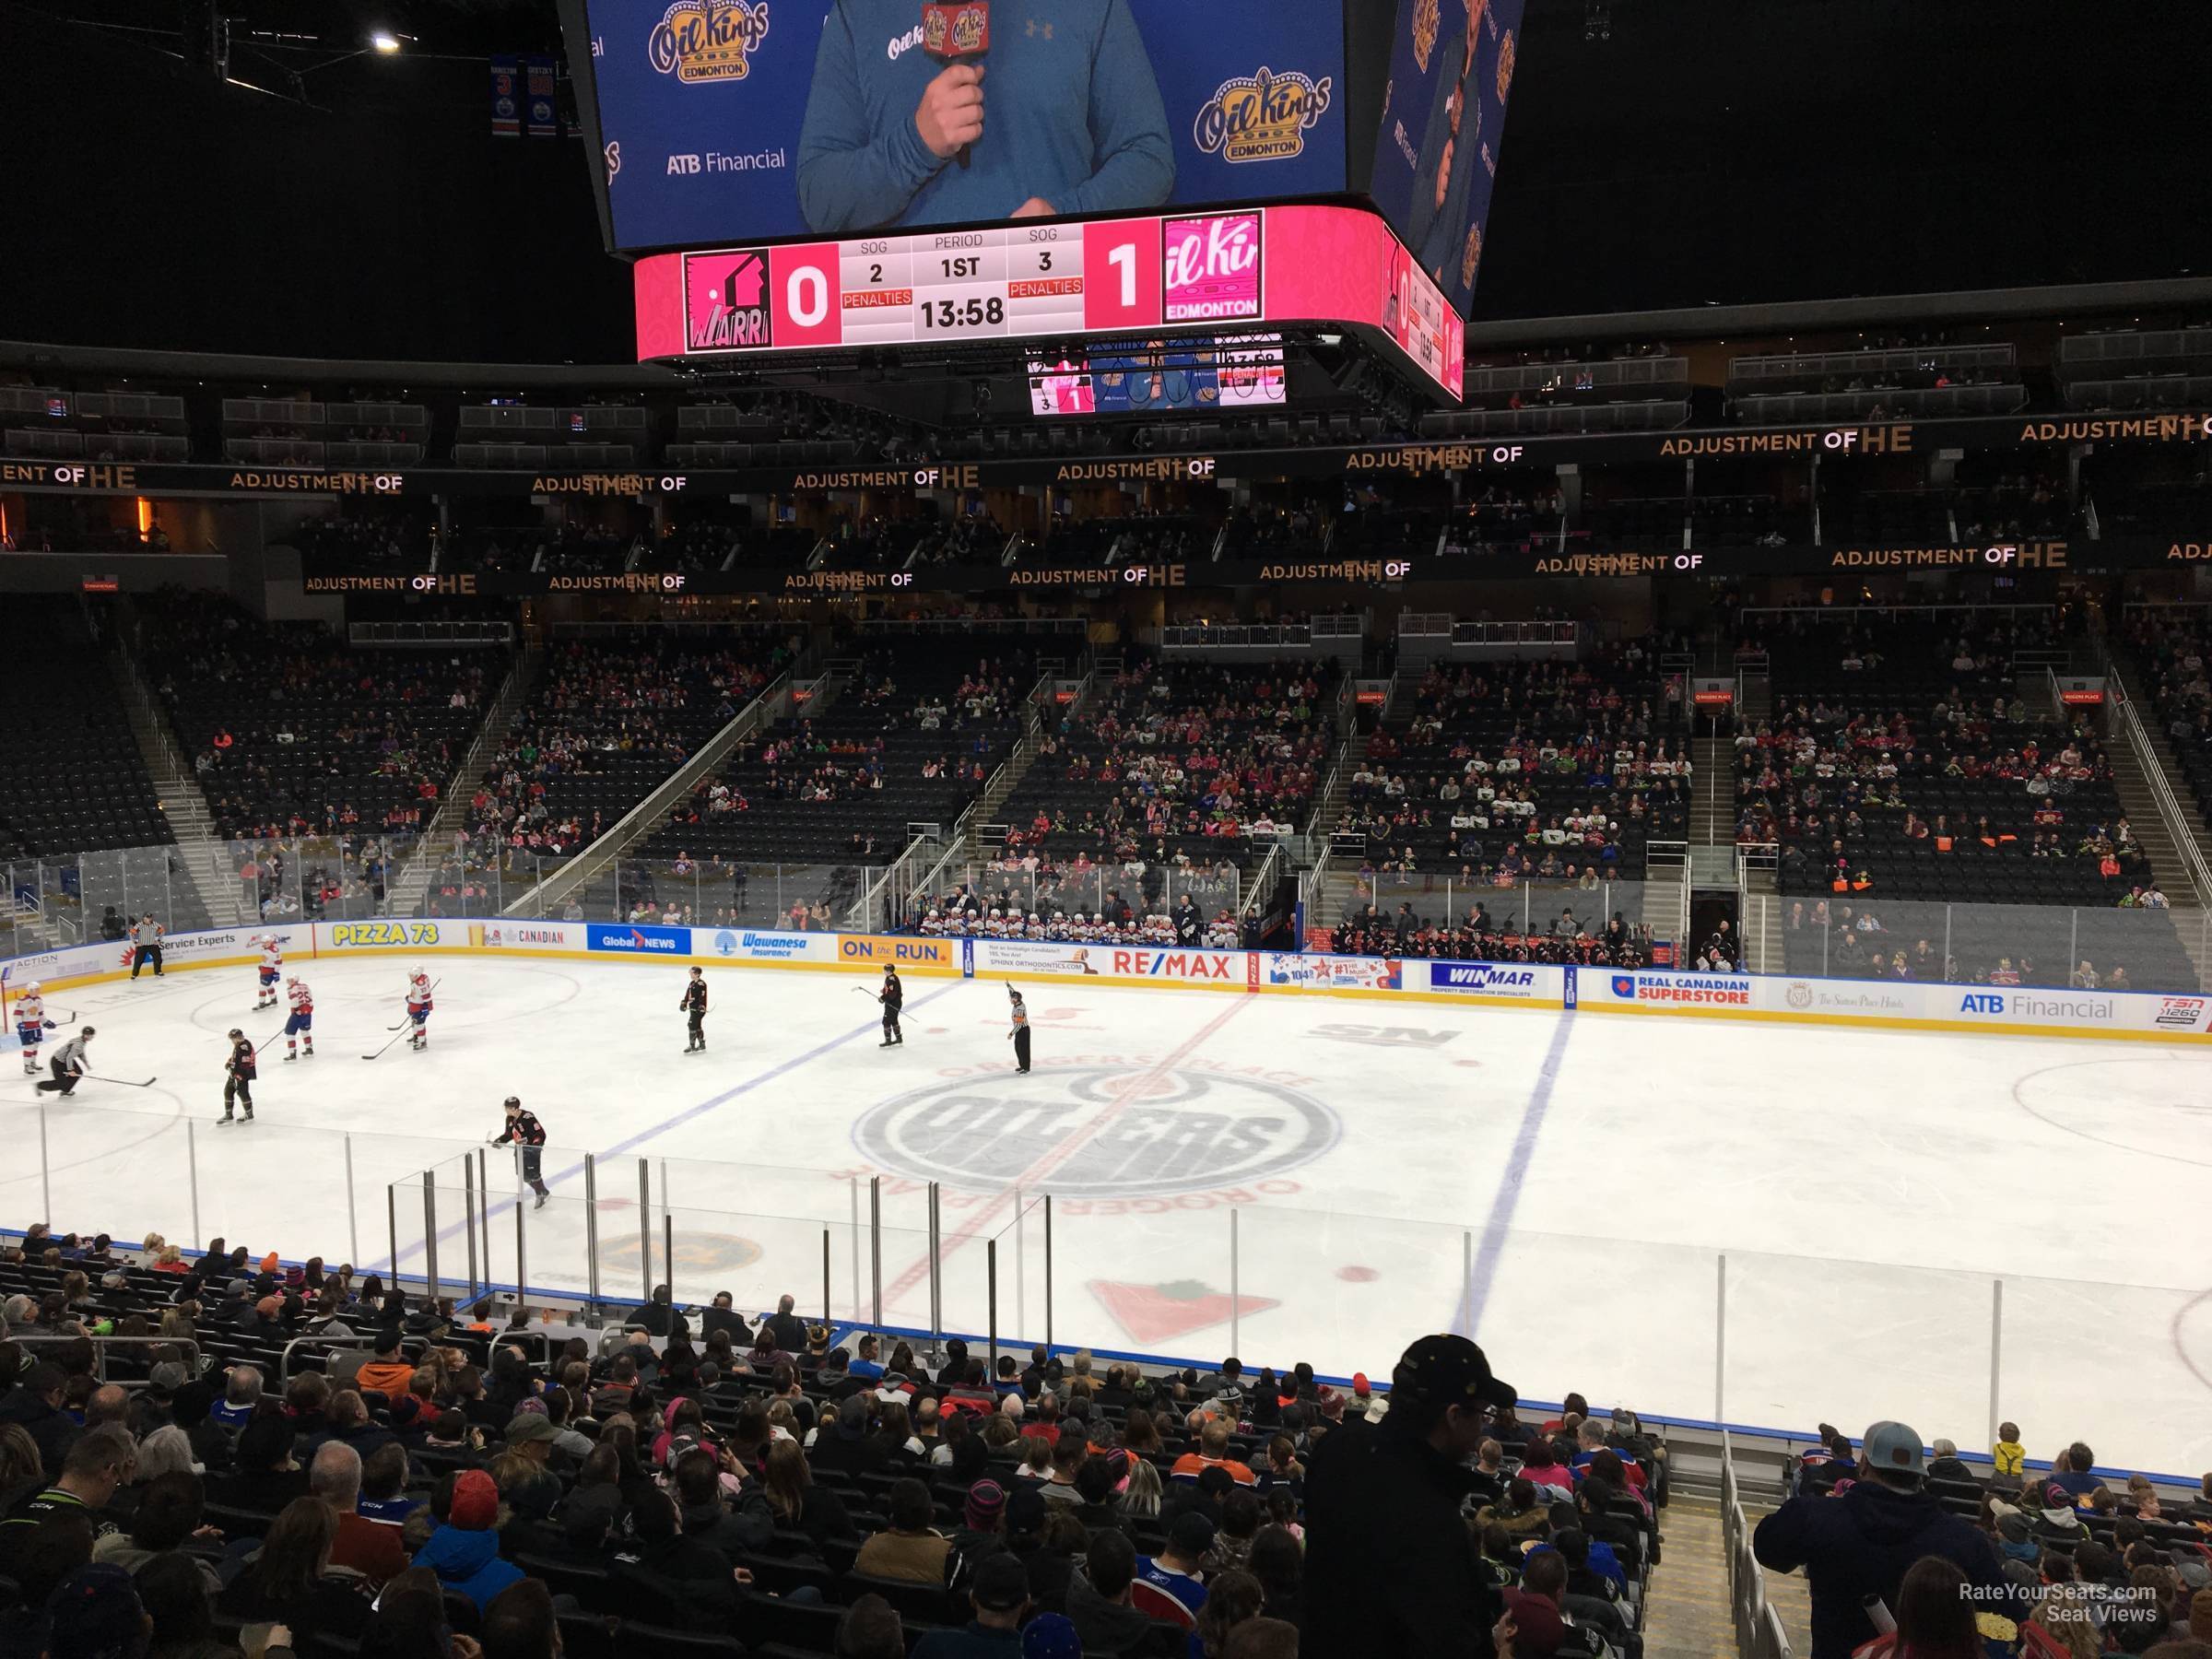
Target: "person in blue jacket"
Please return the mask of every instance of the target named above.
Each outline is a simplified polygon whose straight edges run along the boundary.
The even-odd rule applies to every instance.
[[[502,1591],[524,1576],[521,1569],[499,1556],[499,1494],[489,1474],[473,1468],[447,1477],[453,1482],[444,1517],[412,1564],[431,1569],[442,1588],[467,1595],[481,1614]]]
[[[1166,202],[1174,184],[1174,163],[1162,99],[1142,39],[1124,0],[1062,0],[1029,17],[1002,3],[983,57],[942,65],[924,50],[913,0],[838,0],[825,19],[798,148],[796,181],[802,215],[816,233],[847,235],[885,228],[1140,209]],[[970,165],[954,160],[968,147]]]

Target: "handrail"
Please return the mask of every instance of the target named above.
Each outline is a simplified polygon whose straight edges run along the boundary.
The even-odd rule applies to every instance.
[[[2162,765],[2128,694],[2117,665],[2101,637],[2096,646],[2104,671],[2111,723],[2120,725],[2145,777],[2164,826],[2179,849],[2193,891],[2200,907],[2212,908],[2212,875],[2199,847],[2195,830],[2171,791]]]
[[[615,863],[639,837],[641,830],[654,826],[671,805],[714,768],[739,740],[771,722],[792,692],[795,665],[778,676],[667,779],[643,797],[583,851],[533,884],[500,913],[518,917],[544,917],[550,904],[578,888]]]
[[[403,1337],[402,1352],[409,1341],[418,1343],[425,1348],[452,1336],[486,1344],[488,1349],[505,1342],[535,1339],[542,1349],[537,1363],[549,1364],[553,1350],[551,1334],[542,1329],[510,1329],[488,1333],[464,1329],[457,1332],[450,1329],[441,1337],[411,1334]],[[326,1350],[364,1348],[373,1350],[381,1336],[373,1333],[352,1332],[336,1335],[320,1333],[302,1334],[286,1342],[278,1359],[278,1385],[289,1382],[293,1351],[309,1344]]]
[[[1253,913],[1263,895],[1273,891],[1269,877],[1275,866],[1283,860],[1283,845],[1278,841],[1273,845],[1258,868],[1250,878],[1249,890],[1239,909],[1238,914],[1240,922]]]
[[[94,1376],[100,1382],[107,1383],[106,1355],[110,1346],[137,1346],[175,1348],[186,1352],[189,1371],[195,1376],[200,1373],[204,1348],[196,1338],[151,1335],[144,1336],[107,1335],[83,1336],[18,1332],[8,1339],[18,1346],[58,1345],[88,1341],[94,1345]],[[128,1389],[147,1386],[145,1380],[117,1379],[117,1385]]]

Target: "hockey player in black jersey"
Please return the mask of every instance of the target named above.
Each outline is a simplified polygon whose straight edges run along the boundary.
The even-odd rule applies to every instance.
[[[690,969],[690,976],[678,1007],[688,1016],[688,1033],[686,1053],[701,1052],[706,1048],[703,1030],[703,1021],[708,1009],[708,994],[701,968],[695,966]]]
[[[543,1208],[550,1193],[542,1177],[542,1149],[547,1138],[543,1125],[535,1116],[523,1108],[519,1097],[509,1096],[504,1102],[506,1120],[504,1131],[487,1144],[495,1146],[514,1144],[518,1146],[524,1177],[535,1194],[535,1208]]]
[[[253,1045],[239,1028],[229,1030],[230,1052],[225,1066],[224,1114],[218,1124],[227,1124],[234,1121],[234,1104],[243,1105],[243,1122],[253,1123],[254,1116],[251,1085],[257,1075],[256,1058]]]
[[[882,1007],[882,1026],[884,1037],[879,1046],[886,1047],[902,1044],[903,1039],[900,1024],[900,1012],[903,1002],[902,986],[894,966],[886,964],[883,984],[877,994]]]

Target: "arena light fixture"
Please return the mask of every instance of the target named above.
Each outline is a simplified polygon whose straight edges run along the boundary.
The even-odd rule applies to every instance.
[[[399,53],[402,49],[402,38],[382,29],[371,32],[369,38],[371,48],[378,53],[388,55]]]

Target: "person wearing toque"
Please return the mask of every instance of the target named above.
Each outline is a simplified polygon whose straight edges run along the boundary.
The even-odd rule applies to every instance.
[[[1019,1559],[1007,1551],[989,1555],[977,1563],[969,1590],[974,1617],[963,1629],[931,1630],[912,1651],[910,1659],[1016,1659],[1022,1653],[1021,1618],[1030,1605],[1027,1571]]]
[[[1844,1659],[1879,1633],[1866,1608],[1874,1600],[1894,1612],[1904,1575],[1923,1557],[1936,1555],[1959,1569],[1971,1585],[1992,1593],[1976,1608],[2005,1616],[2013,1594],[1994,1544],[1970,1519],[1947,1512],[1925,1488],[1924,1444],[1914,1429],[1886,1419],[1867,1428],[1856,1462],[1857,1479],[1836,1496],[1792,1498],[1759,1523],[1753,1533],[1753,1553],[1761,1565],[1779,1572],[1805,1569],[1811,1589],[1812,1659]]]
[[[1461,1513],[1477,1483],[1471,1465],[1492,1413],[1516,1403],[1515,1389],[1495,1377],[1483,1349],[1464,1336],[1431,1334],[1407,1347],[1393,1372],[1388,1411],[1379,1425],[1350,1417],[1323,1438],[1311,1456],[1305,1482],[1308,1548],[1300,1651],[1343,1659],[1395,1659],[1417,1653],[1426,1659],[1490,1659],[1493,1630],[1501,1611],[1498,1592],[1480,1570],[1477,1545]]]

